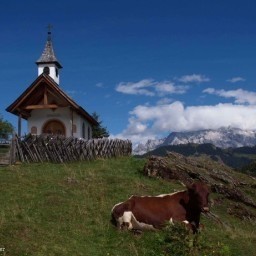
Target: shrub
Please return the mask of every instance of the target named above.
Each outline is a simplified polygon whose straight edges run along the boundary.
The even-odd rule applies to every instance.
[[[164,248],[164,255],[187,256],[199,256],[197,255],[206,256],[230,256],[231,254],[229,247],[220,242],[214,243],[209,240],[203,233],[198,233],[194,235],[183,223],[175,223],[175,225],[169,223],[164,230],[164,235],[161,242]]]

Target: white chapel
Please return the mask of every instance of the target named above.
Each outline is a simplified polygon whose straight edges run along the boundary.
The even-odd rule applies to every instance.
[[[36,62],[38,69],[38,77],[32,83],[11,105],[6,108],[6,111],[10,112],[18,117],[18,135],[21,136],[21,119],[27,120],[28,128],[28,133],[35,135],[48,134],[63,135],[67,137],[73,136],[74,137],[88,139],[92,138],[92,127],[99,124],[87,111],[80,106],[63,91],[59,86],[60,78],[60,70],[62,67],[60,63],[57,59],[54,53],[51,34],[49,30],[46,44],[42,54]]]

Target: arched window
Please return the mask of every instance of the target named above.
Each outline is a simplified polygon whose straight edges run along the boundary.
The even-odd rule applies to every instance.
[[[91,130],[89,126],[88,129],[88,139],[91,139]]]
[[[50,71],[49,67],[45,66],[47,67],[44,67],[43,72],[45,74],[49,75]]]
[[[85,123],[83,121],[82,128],[82,136],[85,140]]]

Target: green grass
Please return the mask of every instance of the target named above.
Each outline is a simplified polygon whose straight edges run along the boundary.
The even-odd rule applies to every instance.
[[[140,195],[170,193],[184,188],[178,183],[172,183],[158,179],[154,179],[143,176],[141,172],[145,161],[132,158],[126,158],[110,159],[59,165],[46,163],[42,164],[26,164],[8,167],[0,168],[0,248],[5,248],[4,252],[0,252],[0,256],[5,255],[17,256],[30,255],[36,256],[65,255],[81,255],[85,256],[98,255],[119,255],[123,256],[138,255],[176,255],[167,250],[168,245],[180,247],[184,245],[182,240],[170,241],[170,231],[166,230],[157,232],[146,232],[138,237],[129,232],[121,232],[116,230],[110,222],[110,213],[113,205],[128,198],[133,194]],[[189,241],[199,239],[196,250],[206,254],[197,255],[256,255],[256,222],[241,221],[226,214],[226,206],[229,202],[225,200],[225,204],[215,205],[212,210],[221,217],[224,222],[228,223],[227,227],[221,226],[212,220],[202,217],[202,222],[206,227],[199,236],[189,236]],[[189,255],[195,255],[192,251]]]

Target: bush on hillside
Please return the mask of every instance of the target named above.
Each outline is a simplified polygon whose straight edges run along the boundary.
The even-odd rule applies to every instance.
[[[208,238],[205,237],[203,233],[200,233],[193,235],[191,231],[182,223],[175,223],[175,225],[171,224],[167,225],[164,231],[163,241],[159,241],[163,244],[164,252],[165,256],[169,255],[184,256],[196,256],[200,255],[205,256],[230,256],[231,254],[230,250],[228,246],[221,243],[211,243]]]

